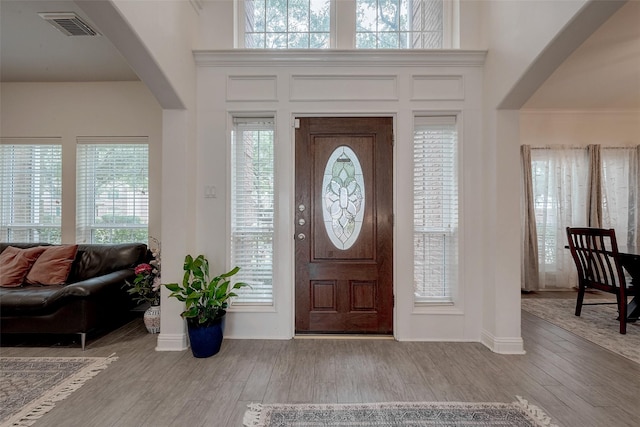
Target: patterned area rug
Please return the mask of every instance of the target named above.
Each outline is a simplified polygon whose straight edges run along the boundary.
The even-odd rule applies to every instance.
[[[17,426],[31,426],[39,418],[54,407],[56,402],[64,399],[74,391],[81,387],[87,380],[93,377],[106,368],[117,357],[112,356],[105,358],[88,357],[68,358],[18,357],[0,357],[0,427]]]
[[[627,323],[627,333],[623,335],[619,334],[619,325],[616,306],[612,305],[583,306],[581,316],[574,316],[575,306],[575,299],[522,298],[522,309],[559,327],[571,332],[600,346],[636,362],[640,364],[640,322]]]
[[[427,426],[450,427],[471,427],[492,426],[515,427],[554,427],[549,417],[541,410],[518,396],[518,401],[513,403],[466,403],[444,402],[405,402],[366,404],[251,404],[244,416],[244,427],[300,427],[304,426],[323,427],[394,427],[407,426],[418,427]]]

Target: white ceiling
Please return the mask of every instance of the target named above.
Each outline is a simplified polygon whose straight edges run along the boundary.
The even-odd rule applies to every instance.
[[[4,82],[130,81],[139,79],[121,55],[106,37],[66,36],[38,16],[38,12],[74,12],[91,24],[92,23],[73,1],[0,0],[0,79]],[[560,66],[527,102],[523,108],[533,109],[640,109],[640,0],[631,0],[607,21]]]
[[[91,81],[126,81],[139,80],[122,56],[107,38],[102,36],[66,36],[39,16],[38,12],[74,12],[88,23],[93,24],[73,1],[48,1],[0,0],[0,77],[2,82],[58,82]]]
[[[522,108],[531,109],[613,109],[618,110],[627,109],[640,110],[640,0],[630,0],[623,6],[566,59],[533,95],[529,99]]]

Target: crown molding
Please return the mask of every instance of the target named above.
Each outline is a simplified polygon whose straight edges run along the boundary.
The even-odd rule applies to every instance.
[[[347,66],[428,66],[446,67],[451,66],[482,67],[484,63],[487,51],[455,50],[279,50],[233,49],[235,50],[194,50],[193,54],[197,65],[205,67],[240,66],[273,66],[324,67]]]

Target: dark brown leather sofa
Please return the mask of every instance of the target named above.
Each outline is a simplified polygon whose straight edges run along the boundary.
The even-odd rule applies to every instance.
[[[134,266],[145,261],[147,256],[147,245],[137,244],[80,244],[67,281],[65,285],[42,286],[26,285],[15,288],[0,288],[0,333],[5,334],[80,334],[82,350],[85,346],[86,334],[92,331],[119,325],[130,316],[131,310],[135,305],[131,297],[123,286],[126,280],[131,280],[135,277]],[[28,248],[47,244],[33,243],[0,243],[0,254],[9,246]]]

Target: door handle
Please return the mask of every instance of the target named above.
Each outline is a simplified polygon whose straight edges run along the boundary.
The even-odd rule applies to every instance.
[[[299,233],[297,236],[298,240],[304,240],[306,237],[307,236],[303,233]]]

